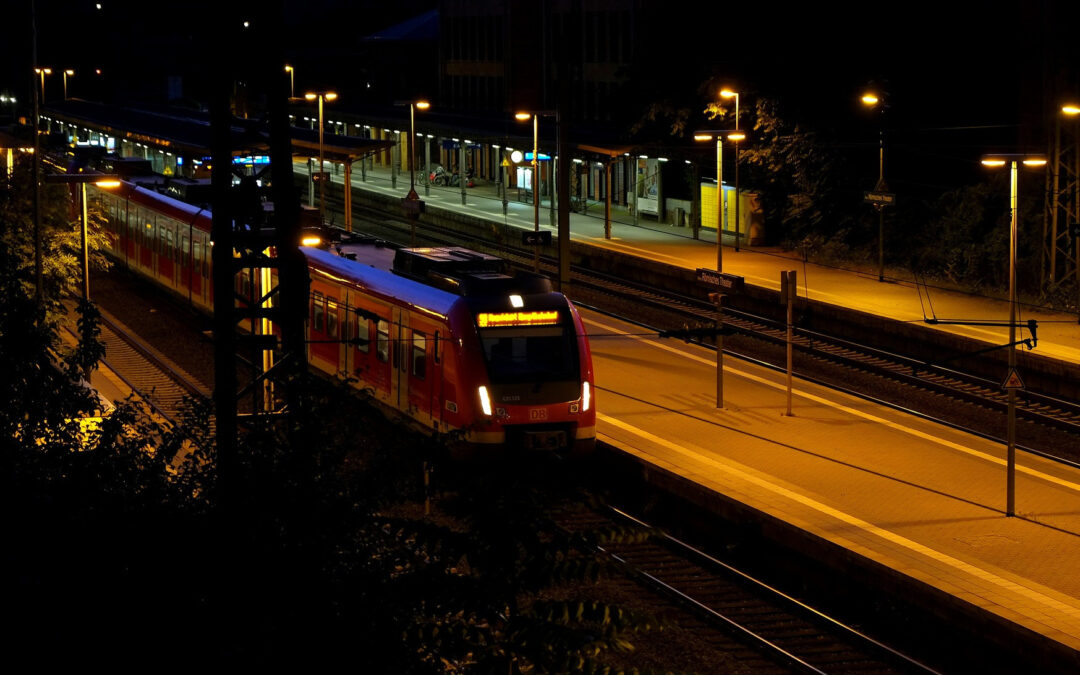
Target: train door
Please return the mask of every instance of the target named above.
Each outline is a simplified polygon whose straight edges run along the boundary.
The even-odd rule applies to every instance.
[[[195,237],[193,256],[195,260],[195,273],[193,277],[193,283],[197,285],[194,290],[205,306],[209,307],[211,303],[211,290],[212,286],[210,281],[211,255],[212,250],[209,244],[209,237],[205,233],[199,232]]]
[[[123,239],[125,264],[129,269],[137,254],[136,247],[136,231],[137,225],[136,220],[137,209],[133,212],[131,208],[130,203],[125,201],[124,211],[123,226],[124,235]]]
[[[408,400],[410,408],[418,412],[424,424],[429,424],[438,420],[434,417],[437,413],[440,371],[436,352],[440,332],[425,326],[414,326],[411,332],[410,341],[408,345]]]
[[[394,403],[391,395],[393,391],[392,383],[396,369],[390,361],[391,342],[391,329],[392,321],[382,317],[382,312],[379,312],[379,317],[375,323],[376,340],[375,361],[371,370],[371,379],[380,398],[388,404]],[[388,307],[386,311],[386,316],[392,319],[392,310]]]
[[[140,208],[139,211],[140,218],[138,228],[139,232],[138,237],[138,246],[139,264],[142,269],[146,270],[151,277],[155,275],[154,258],[154,248],[155,232],[153,218],[153,213],[148,210]]]
[[[178,252],[179,270],[179,281],[181,290],[187,293],[190,300],[192,291],[191,280],[193,263],[191,253],[191,240],[187,234],[181,234],[180,239],[180,247]]]
[[[349,336],[350,340],[349,353],[346,365],[347,371],[354,376],[361,382],[361,386],[373,384],[373,380],[370,371],[372,367],[372,334],[375,327],[372,317],[369,313],[358,311],[349,312],[350,321]]]
[[[409,354],[411,350],[409,335],[409,311],[394,307],[392,315],[391,329],[393,333],[391,341],[391,402],[396,408],[405,412],[409,412]]]
[[[322,370],[332,374],[337,373],[340,361],[339,314],[340,306],[336,298],[314,289],[311,293],[311,313],[309,317],[309,338],[311,362]]]
[[[158,276],[170,288],[176,288],[174,259],[175,243],[174,237],[173,224],[168,218],[158,216]]]
[[[197,234],[192,237],[190,286],[193,299],[200,304],[206,303],[203,294],[204,286],[202,277],[203,271],[202,259],[203,255],[203,248],[201,239],[201,235]]]

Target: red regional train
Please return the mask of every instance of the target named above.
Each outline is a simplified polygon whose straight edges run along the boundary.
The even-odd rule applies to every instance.
[[[342,233],[343,241],[326,247],[302,247],[310,274],[309,314],[306,329],[309,366],[330,376],[347,377],[356,388],[370,392],[377,402],[425,431],[453,438],[469,451],[535,449],[585,454],[595,446],[594,378],[588,340],[578,310],[543,277],[530,274],[506,275],[500,258],[457,247],[394,249],[373,240]],[[212,311],[210,212],[128,182],[115,190],[94,189],[106,209],[111,255],[121,266],[173,292],[200,311]],[[244,275],[238,275],[237,290],[241,297],[260,297]]]

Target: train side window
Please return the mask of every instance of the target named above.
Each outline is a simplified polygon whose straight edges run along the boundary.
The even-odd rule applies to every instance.
[[[327,335],[332,338],[336,338],[338,335],[338,306],[335,302],[328,299],[327,318]]]
[[[426,374],[426,344],[427,342],[425,334],[414,330],[412,342],[412,374],[419,379],[423,379]]]
[[[371,322],[369,318],[357,316],[356,319],[356,341],[355,345],[357,350],[368,354],[370,347],[370,330]]]
[[[324,332],[324,316],[325,312],[324,299],[321,293],[316,291],[312,293],[312,331]]]
[[[386,320],[379,319],[376,325],[376,330],[377,334],[376,341],[376,352],[378,360],[382,362],[389,362],[389,324]]]
[[[202,266],[202,246],[200,241],[192,241],[192,270],[194,274],[203,275]]]

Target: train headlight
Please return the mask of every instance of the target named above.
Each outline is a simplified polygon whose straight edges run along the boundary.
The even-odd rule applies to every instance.
[[[478,392],[482,411],[485,416],[492,416],[492,408],[490,396],[486,386],[478,386]]]
[[[582,411],[584,412],[589,410],[591,405],[591,386],[588,381],[584,381],[582,387]]]

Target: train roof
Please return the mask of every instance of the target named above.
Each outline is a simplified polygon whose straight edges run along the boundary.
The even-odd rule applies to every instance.
[[[389,269],[376,266],[371,260],[350,259],[336,253],[313,247],[301,247],[301,250],[313,266],[331,275],[370,291],[393,298],[401,302],[447,317],[454,305],[462,300],[460,296],[393,273]],[[378,254],[377,247],[370,245],[371,253]]]
[[[200,214],[209,220],[211,216],[210,210],[204,207],[196,206],[145,187],[126,183],[131,187],[127,197],[137,203],[142,203],[178,220],[189,223],[195,220]]]

